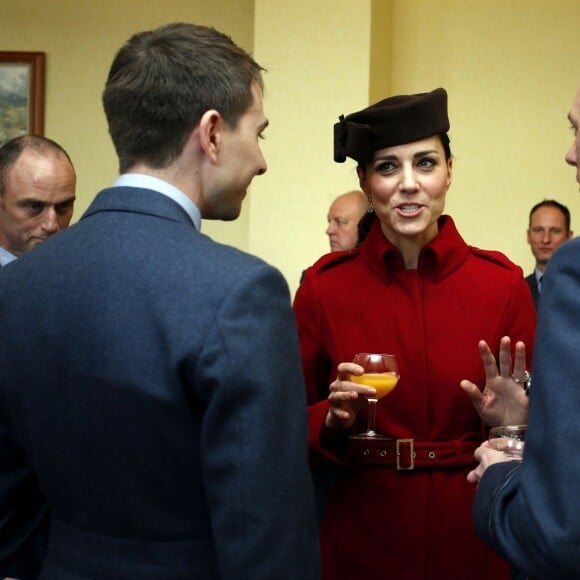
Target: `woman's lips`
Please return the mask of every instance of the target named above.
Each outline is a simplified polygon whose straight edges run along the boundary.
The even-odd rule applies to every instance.
[[[423,206],[416,204],[403,204],[396,207],[398,213],[404,217],[414,217],[422,212]]]

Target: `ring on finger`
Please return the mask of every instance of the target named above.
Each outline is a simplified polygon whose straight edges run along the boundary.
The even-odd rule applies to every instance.
[[[528,397],[530,392],[532,380],[531,374],[526,370],[523,373],[523,377],[514,377],[512,374],[512,379],[515,383],[522,384],[525,392]]]
[[[526,384],[530,382],[531,380],[531,375],[526,369],[523,373],[523,376],[517,377],[514,375],[512,375],[512,379],[515,383],[520,384]]]

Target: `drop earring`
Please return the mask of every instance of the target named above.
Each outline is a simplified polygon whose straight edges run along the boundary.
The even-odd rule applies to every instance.
[[[370,195],[368,198],[368,202],[367,213],[373,213],[374,209],[374,207],[372,203],[372,199]]]

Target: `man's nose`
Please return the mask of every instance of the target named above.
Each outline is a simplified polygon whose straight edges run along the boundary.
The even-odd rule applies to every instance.
[[[43,229],[48,233],[56,233],[61,229],[59,224],[57,212],[52,208],[47,208],[45,212],[44,217],[42,224]]]

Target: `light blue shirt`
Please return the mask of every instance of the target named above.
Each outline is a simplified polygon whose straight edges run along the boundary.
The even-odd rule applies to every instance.
[[[14,255],[1,246],[0,249],[0,266],[3,267],[7,265],[9,263],[17,259],[17,256]]]
[[[201,232],[201,214],[195,203],[180,190],[169,183],[155,177],[143,174],[133,173],[127,173],[120,176],[113,185],[113,187],[133,187],[153,190],[170,198],[181,207],[187,213],[196,229]]]

